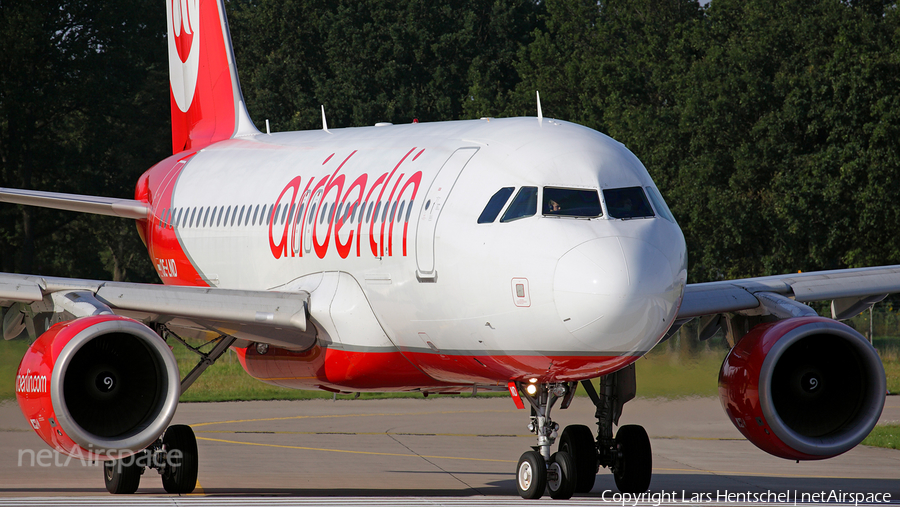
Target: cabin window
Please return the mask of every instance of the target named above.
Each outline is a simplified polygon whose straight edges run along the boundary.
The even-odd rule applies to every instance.
[[[544,187],[542,204],[543,216],[558,216],[592,218],[599,217],[603,215],[597,190]]]
[[[373,203],[369,203],[369,205],[368,209],[366,213],[366,223],[369,223],[370,221],[373,208]]]
[[[397,201],[395,201],[391,206],[391,210],[389,218],[389,222],[393,222],[395,215],[397,207]]]
[[[504,187],[499,190],[491,197],[478,219],[476,223],[490,223],[494,222],[505,204],[513,193],[514,187]]]
[[[190,219],[189,227],[193,227],[195,216],[196,218],[196,213],[197,209],[195,206],[192,210],[192,211]]]
[[[646,218],[655,216],[643,190],[641,187],[625,187],[627,188],[609,189],[604,189],[603,193],[609,216],[613,218],[623,219],[642,218]]]
[[[259,212],[260,207],[258,204],[255,208],[252,218],[251,225],[255,226]]]
[[[406,222],[408,222],[411,216],[411,214],[413,207],[414,200],[411,200],[409,204],[407,209],[407,213],[405,219]]]
[[[294,222],[295,220],[295,225],[299,225],[301,221],[303,216],[303,212],[305,207],[305,203],[301,203],[301,204],[298,210]]]
[[[397,223],[399,223],[402,221],[403,213],[405,205],[405,201],[402,201],[400,205],[399,211],[397,215]]]
[[[208,206],[205,211],[204,217],[203,220],[203,227],[206,227],[208,218],[210,213],[210,209]]]
[[[676,223],[675,219],[673,215],[662,197],[656,188],[649,186],[646,189],[648,195],[657,213],[665,219],[673,223]]]
[[[313,224],[312,223],[314,219],[317,205],[313,204],[310,209],[309,212],[309,216],[307,221],[307,225]]]
[[[500,221],[502,223],[508,222],[535,215],[537,210],[537,187],[521,187],[506,211]]]
[[[332,203],[329,209],[328,218],[329,223],[332,223],[333,220],[335,215],[335,210],[336,204]]]

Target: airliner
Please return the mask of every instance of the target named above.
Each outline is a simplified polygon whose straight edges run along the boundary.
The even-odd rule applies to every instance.
[[[199,469],[196,440],[190,426],[169,425],[181,394],[227,350],[234,350],[247,374],[271,385],[338,392],[385,391],[440,393],[507,391],[536,438],[536,445],[522,454],[514,471],[520,496],[565,499],[591,490],[600,467],[610,469],[621,492],[646,492],[651,482],[652,456],[648,433],[639,425],[617,425],[625,404],[635,396],[635,361],[696,317],[704,339],[722,331],[731,347],[719,374],[719,395],[726,414],[745,437],[765,452],[791,460],[825,459],[850,450],[871,431],[883,409],[887,382],[878,354],[862,335],[841,322],[900,289],[900,266],[889,266],[687,284],[687,254],[683,233],[643,164],[624,145],[592,129],[541,115],[535,116],[329,129],[323,107],[321,130],[263,134],[254,126],[243,102],[223,0],[166,0],[173,154],[145,171],[131,199],[0,188],[0,201],[133,219],[162,284],[139,284],[0,273],[4,339],[26,334],[34,340],[17,370],[16,394],[24,416],[46,444],[66,455],[104,462],[104,482],[110,493],[134,493],[146,468],[156,470],[169,493],[192,492]],[[580,385],[596,408],[596,431],[584,424],[561,428],[551,419],[552,408],[567,409]],[[197,339],[209,342],[193,370],[181,374],[169,345]],[[830,300],[831,318],[820,317],[807,303]]]

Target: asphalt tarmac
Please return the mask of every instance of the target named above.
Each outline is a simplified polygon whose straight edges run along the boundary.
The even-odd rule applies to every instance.
[[[528,411],[516,409],[509,398],[463,398],[431,397],[427,399],[335,400],[180,404],[173,423],[192,425],[197,435],[201,462],[196,493],[179,501],[164,492],[156,471],[146,472],[134,501],[166,500],[162,505],[189,505],[188,499],[241,497],[243,503],[294,499],[292,505],[318,505],[342,499],[342,505],[411,504],[447,505],[520,503],[515,490],[514,471],[518,457],[537,441],[527,430]],[[860,446],[834,459],[798,463],[770,456],[746,441],[727,419],[716,398],[695,398],[670,401],[637,399],[626,405],[620,424],[642,424],[652,438],[654,475],[649,496],[641,504],[731,504],[756,500],[771,503],[812,503],[835,499],[854,504],[848,493],[876,495],[872,504],[890,494],[890,503],[900,503],[900,451]],[[102,467],[40,451],[48,447],[34,434],[14,403],[0,404],[0,505],[36,505],[42,502],[101,504],[112,498],[104,491]],[[612,474],[602,468],[590,494],[576,496],[576,503],[631,505],[631,501],[617,496]],[[568,424],[594,425],[592,404],[582,396],[567,410],[554,409],[552,416],[562,427]],[[888,396],[882,422],[900,423],[900,396]]]

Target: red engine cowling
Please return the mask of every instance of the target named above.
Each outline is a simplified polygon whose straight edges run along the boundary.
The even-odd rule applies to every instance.
[[[146,448],[165,430],[174,414],[180,394],[180,375],[174,356],[164,341],[148,327],[134,320],[119,316],[103,315],[76,319],[53,326],[31,345],[20,364],[16,381],[16,392],[19,405],[27,420],[42,439],[59,452],[82,459],[119,459]]]
[[[820,317],[801,317],[756,326],[736,344],[724,361],[719,374],[719,394],[723,407],[734,424],[756,446],[769,453],[786,459],[803,460],[825,459],[845,452],[860,443],[874,427],[883,409],[886,390],[885,375],[882,364],[875,350],[862,335],[840,322]]]

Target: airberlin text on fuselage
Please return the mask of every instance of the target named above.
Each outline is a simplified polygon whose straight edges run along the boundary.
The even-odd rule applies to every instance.
[[[422,180],[422,171],[416,171],[407,177],[400,167],[408,160],[413,161],[421,155],[424,149],[413,155],[417,148],[411,148],[390,171],[384,173],[371,181],[368,173],[360,174],[352,182],[341,172],[358,151],[353,151],[342,161],[331,175],[321,178],[296,176],[281,190],[269,221],[269,244],[273,258],[302,257],[305,251],[324,259],[333,240],[335,249],[342,259],[354,253],[358,257],[367,249],[376,257],[393,256],[393,239],[395,224],[402,235],[402,255],[407,256],[408,221],[398,215],[409,214]],[[363,220],[367,208],[373,210],[370,220]],[[327,224],[327,231],[321,241],[319,228],[324,229]],[[375,220],[379,213],[389,219]],[[363,232],[368,232],[368,241],[363,241]],[[333,158],[333,154],[324,160],[323,166]],[[401,202],[408,205],[406,209],[398,208]],[[332,203],[330,210],[322,203]],[[320,218],[320,213],[326,213],[324,219]]]

